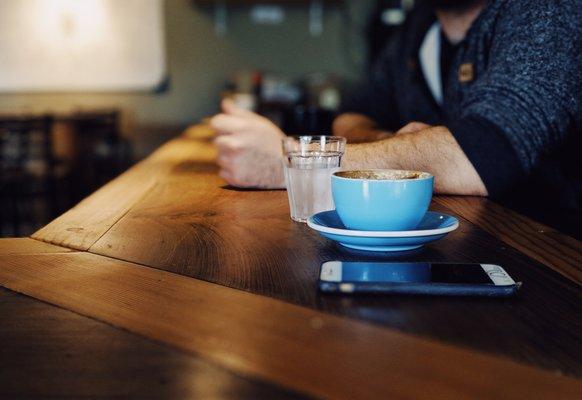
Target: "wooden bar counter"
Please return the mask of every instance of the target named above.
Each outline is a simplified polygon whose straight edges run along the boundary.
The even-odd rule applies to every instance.
[[[207,398],[488,399],[582,399],[582,243],[484,199],[463,197],[436,197],[431,208],[459,216],[460,229],[419,252],[391,256],[350,252],[320,237],[305,225],[290,221],[286,192],[229,188],[218,176],[209,127],[195,126],[28,238],[0,239],[0,398],[61,397]],[[324,296],[315,289],[319,264],[331,260],[380,260],[495,263],[503,266],[517,280],[524,281],[518,297],[505,299],[398,296]]]

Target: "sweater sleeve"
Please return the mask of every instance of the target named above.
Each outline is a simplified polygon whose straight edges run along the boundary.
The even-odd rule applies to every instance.
[[[466,93],[461,105],[462,112],[459,120],[454,122],[451,131],[479,173],[487,186],[487,175],[496,170],[503,185],[496,185],[493,191],[498,194],[508,191],[515,177],[530,174],[539,164],[545,153],[550,153],[565,141],[566,135],[580,125],[582,110],[582,80],[580,76],[582,69],[581,55],[582,19],[581,8],[573,1],[552,1],[538,0],[530,1],[513,0],[505,2],[494,25],[487,69],[472,85]],[[481,141],[467,139],[467,129],[462,128],[464,121],[469,121],[476,129],[493,131],[490,139],[496,142],[495,148],[504,154],[499,159],[492,153],[489,158],[482,154],[486,149]],[[521,171],[507,171],[508,165]]]
[[[452,122],[447,126],[466,155],[476,169],[486,188],[490,197],[495,198],[503,197],[507,188],[511,187],[513,183],[523,179],[524,173],[519,163],[519,159],[501,129],[484,119],[477,117],[467,117],[460,120]]]

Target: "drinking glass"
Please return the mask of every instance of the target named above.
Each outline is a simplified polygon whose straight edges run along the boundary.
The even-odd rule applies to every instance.
[[[341,159],[345,151],[346,139],[342,137],[332,136],[297,136],[295,137],[286,137],[283,141],[283,159],[285,174],[285,178],[290,207],[291,219],[300,222],[306,222],[307,218],[316,213],[334,208],[331,192],[331,175],[341,167]]]

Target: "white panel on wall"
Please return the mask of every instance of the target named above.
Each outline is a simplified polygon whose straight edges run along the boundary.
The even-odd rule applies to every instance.
[[[117,91],[152,90],[165,78],[165,55],[163,21],[163,0],[0,0],[0,92],[72,91]]]

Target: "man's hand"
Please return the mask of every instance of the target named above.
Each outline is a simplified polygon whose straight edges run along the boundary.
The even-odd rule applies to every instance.
[[[332,129],[333,129],[333,135],[345,137],[349,143],[361,143],[374,141],[383,139],[391,135],[389,132],[379,129],[375,121],[364,115],[355,113],[344,113],[335,118]]]
[[[231,101],[227,99],[222,102],[223,113],[217,115],[212,118],[210,123],[217,133],[215,141],[218,151],[217,163],[221,169],[219,175],[231,185],[239,187],[278,188],[285,188],[282,161],[282,140],[285,136],[281,130],[269,120],[255,113],[239,108]]]

